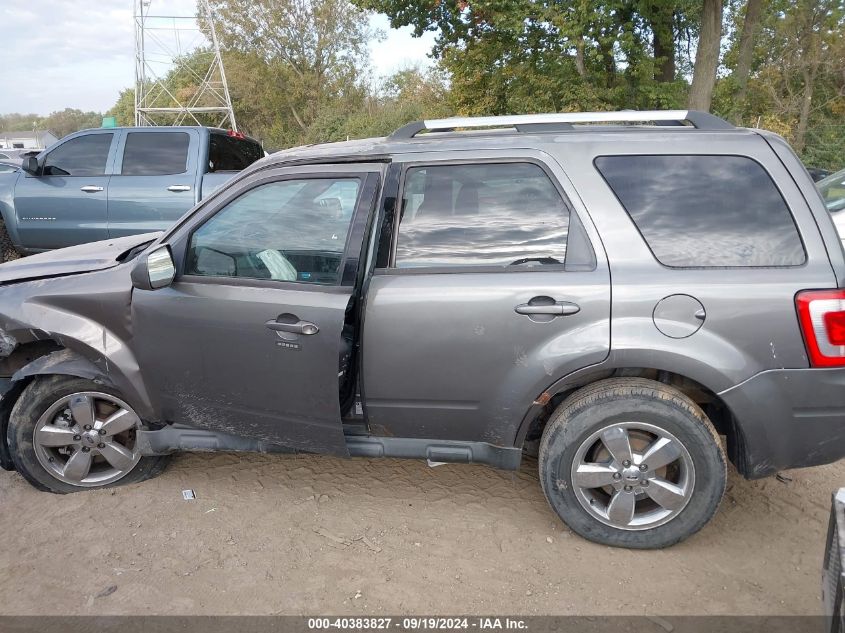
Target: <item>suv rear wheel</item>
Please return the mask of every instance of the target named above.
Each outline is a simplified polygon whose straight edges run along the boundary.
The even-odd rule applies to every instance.
[[[39,489],[56,493],[66,493],[141,481],[159,474],[167,463],[168,456],[142,457],[136,444],[136,433],[141,427],[141,420],[117,391],[82,378],[56,375],[36,377],[24,390],[12,409],[7,438],[16,470]]]
[[[682,393],[661,383],[640,378],[621,378],[601,381],[580,390],[563,402],[554,413],[544,432],[539,451],[539,466],[542,488],[551,506],[571,529],[587,539],[607,545],[634,548],[662,548],[677,543],[701,529],[716,512],[726,486],[726,458],[719,436],[701,409]]]

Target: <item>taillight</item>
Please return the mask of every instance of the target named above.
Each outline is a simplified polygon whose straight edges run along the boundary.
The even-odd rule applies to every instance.
[[[232,130],[228,130],[227,135],[230,137],[237,138],[235,139],[243,140],[247,137],[241,132],[236,131]]]
[[[827,290],[825,291],[804,291],[796,294],[796,303],[801,327],[811,365],[819,367],[845,366],[845,290]]]

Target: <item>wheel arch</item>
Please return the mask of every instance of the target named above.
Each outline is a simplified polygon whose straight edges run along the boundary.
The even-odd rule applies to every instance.
[[[521,422],[513,444],[531,454],[535,451],[550,416],[560,404],[579,389],[609,378],[645,378],[674,388],[688,397],[701,407],[719,434],[726,436],[728,457],[742,475],[747,476],[745,465],[745,444],[742,429],[729,407],[713,388],[687,375],[661,368],[644,366],[602,366],[575,373],[555,383],[537,397]]]
[[[63,375],[87,379],[112,388],[123,394],[134,408],[137,403],[148,404],[119,371],[104,358],[95,361],[72,349],[63,347],[54,340],[40,341],[19,346],[11,356],[3,360],[6,377],[1,378],[0,394],[0,467],[8,471],[13,469],[7,434],[11,410],[28,384],[38,376]],[[143,419],[148,419],[152,414],[148,406],[142,406],[135,409]]]

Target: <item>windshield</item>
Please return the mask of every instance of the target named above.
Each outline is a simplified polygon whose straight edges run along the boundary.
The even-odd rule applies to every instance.
[[[826,206],[829,212],[836,212],[845,209],[845,168],[823,179],[816,184],[823,197]]]

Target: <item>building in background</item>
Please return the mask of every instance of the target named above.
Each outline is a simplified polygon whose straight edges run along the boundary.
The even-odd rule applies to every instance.
[[[6,132],[0,131],[0,149],[28,149],[39,150],[48,147],[59,139],[49,131],[20,131]]]

